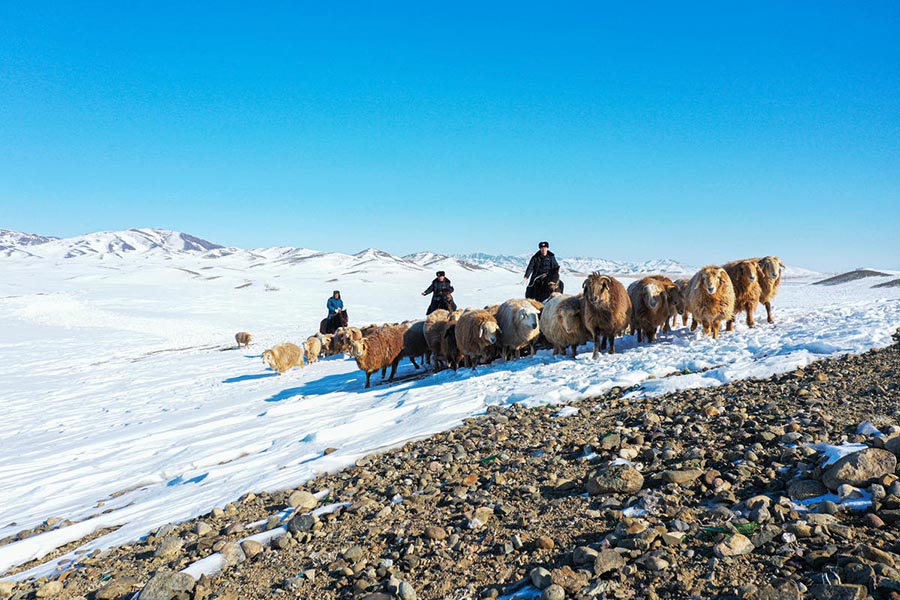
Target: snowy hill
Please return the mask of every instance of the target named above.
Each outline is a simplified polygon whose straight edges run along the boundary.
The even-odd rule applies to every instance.
[[[59,258],[94,257],[102,259],[112,257],[123,258],[128,255],[165,255],[201,252],[221,248],[221,246],[189,234],[161,229],[131,229],[123,231],[99,232],[69,238],[51,239],[28,246],[29,252],[38,256],[50,258]]]
[[[28,246],[42,244],[59,239],[55,237],[51,237],[5,229],[0,229],[0,248]]]

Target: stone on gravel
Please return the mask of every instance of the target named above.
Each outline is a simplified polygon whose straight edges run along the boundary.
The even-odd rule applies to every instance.
[[[542,567],[536,567],[530,571],[529,577],[533,585],[540,590],[543,590],[552,584],[552,575],[548,570]]]
[[[211,534],[213,532],[213,528],[208,524],[200,520],[195,526],[194,530],[197,535],[201,537]]]
[[[749,538],[739,533],[735,533],[723,541],[715,545],[713,550],[715,555],[720,558],[738,556],[751,553],[755,548]]]
[[[310,514],[297,514],[288,522],[288,531],[291,533],[304,532],[308,532],[312,530],[318,522],[318,518],[314,515]]]
[[[554,540],[550,537],[545,535],[539,535],[535,541],[535,545],[537,548],[546,550],[554,548],[555,544]]]
[[[288,499],[288,505],[293,508],[299,511],[306,511],[314,509],[318,505],[318,501],[312,493],[304,490],[298,490],[291,493]]]
[[[36,598],[42,599],[55,597],[63,591],[63,584],[59,581],[50,581],[39,588],[36,593]]]
[[[826,487],[819,480],[793,480],[787,484],[788,494],[792,500],[803,500],[816,497],[821,496],[827,493]]]
[[[139,579],[132,577],[120,577],[111,580],[97,590],[94,595],[95,600],[115,600],[128,593],[137,585],[139,585]]]
[[[586,491],[591,495],[614,493],[633,494],[641,490],[644,482],[643,475],[632,466],[621,464],[595,470],[590,473],[585,484]]]
[[[241,542],[240,546],[247,558],[247,559],[251,559],[259,554],[264,551],[264,546],[260,542],[253,540],[248,539]]]
[[[219,552],[223,558],[226,567],[233,566],[242,562],[247,558],[240,544],[230,541],[223,545]]]
[[[10,596],[15,588],[15,583],[11,581],[0,581],[0,597]]]
[[[399,586],[398,590],[398,594],[401,600],[417,600],[417,595],[412,585],[405,581],[402,581]]]
[[[683,485],[693,482],[704,474],[704,471],[697,469],[691,469],[689,470],[669,470],[662,472],[661,477],[665,482]]]
[[[164,570],[156,573],[148,582],[140,594],[140,600],[171,600],[178,595],[182,593],[188,593],[192,591],[195,585],[195,581],[193,577],[185,573]]]
[[[363,547],[357,545],[347,549],[343,553],[343,558],[350,563],[355,563],[361,561],[365,554]]]
[[[821,585],[811,586],[810,591],[813,598],[817,600],[863,600],[868,597],[868,592],[866,587],[860,585],[850,584],[841,584]]]
[[[593,571],[595,575],[599,576],[609,572],[616,571],[624,567],[626,564],[624,557],[618,552],[614,550],[605,549],[600,551],[594,563]]]
[[[836,491],[840,485],[847,484],[857,487],[865,487],[875,482],[885,475],[894,473],[897,465],[897,457],[887,450],[875,448],[866,449],[843,457],[826,470],[822,477],[823,482],[831,491]]]
[[[541,595],[541,600],[565,600],[565,592],[563,588],[558,585],[554,584],[544,589]]]
[[[598,555],[598,551],[586,546],[580,546],[575,548],[573,555],[573,563],[577,566],[592,564],[596,559]]]
[[[435,526],[427,526],[425,529],[425,533],[426,537],[432,540],[438,541],[442,541],[448,537],[446,530],[441,527]]]
[[[760,587],[754,597],[757,600],[800,600],[802,596],[798,585],[793,581],[789,579],[778,578],[771,581]]]
[[[158,547],[154,554],[154,556],[163,560],[168,561],[173,560],[182,554],[183,542],[178,538],[166,538]]]

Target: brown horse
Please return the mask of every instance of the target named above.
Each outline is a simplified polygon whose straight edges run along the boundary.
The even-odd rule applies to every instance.
[[[319,331],[325,335],[334,333],[339,328],[348,326],[349,320],[348,315],[346,310],[342,310],[331,317],[327,317],[321,321]]]

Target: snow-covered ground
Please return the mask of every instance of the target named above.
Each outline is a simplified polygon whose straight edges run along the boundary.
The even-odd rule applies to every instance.
[[[364,390],[364,376],[351,361],[338,356],[279,377],[264,367],[259,354],[273,343],[301,340],[316,330],[331,290],[340,289],[354,324],[403,320],[423,315],[428,301],[419,294],[445,263],[460,306],[482,306],[522,295],[520,275],[500,266],[466,270],[450,259],[421,267],[372,251],[355,257],[284,248],[253,251],[214,248],[207,251],[94,253],[90,244],[78,246],[81,254],[67,260],[62,250],[41,254],[42,244],[0,259],[0,382],[6,414],[0,426],[0,539],[55,517],[77,522],[0,548],[0,573],[98,530],[114,528],[85,547],[106,547],[138,538],[157,526],[201,515],[248,492],[292,488],[324,471],[339,469],[365,454],[447,429],[490,405],[564,403],[613,388],[641,385],[637,393],[652,394],[790,370],[826,356],[886,346],[900,322],[900,288],[872,289],[872,278],[834,287],[810,286],[812,279],[786,279],[776,303],[777,325],[766,325],[763,310],[753,331],[742,324],[716,341],[679,328],[656,343],[637,347],[631,337],[616,343],[621,353],[592,360],[587,346],[575,361],[540,353],[535,357],[455,373],[451,371]],[[234,350],[233,333],[250,330],[256,338],[250,349]],[[410,375],[414,368],[405,361],[398,375]],[[570,290],[581,282],[569,279]]]

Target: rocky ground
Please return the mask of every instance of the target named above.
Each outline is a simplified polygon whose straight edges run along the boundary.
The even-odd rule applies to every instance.
[[[143,587],[142,600],[299,598],[383,600],[493,598],[522,590],[522,597],[554,599],[623,598],[900,598],[900,488],[896,456],[900,449],[900,345],[824,362],[764,381],[744,381],[717,388],[690,390],[653,399],[625,400],[626,389],[576,403],[577,414],[556,417],[560,407],[498,409],[446,433],[358,461],[355,467],[311,481],[298,491],[251,495],[194,521],[165,527],[141,542],[85,557],[52,580],[0,585],[0,598],[130,598]],[[865,443],[867,448],[824,468],[824,455],[813,444]],[[220,574],[195,578],[177,572],[216,552],[225,568]],[[867,420],[887,435],[856,431]],[[804,509],[798,501],[833,493]],[[846,505],[870,499],[870,507],[851,511]],[[268,530],[272,540],[246,540]]]

